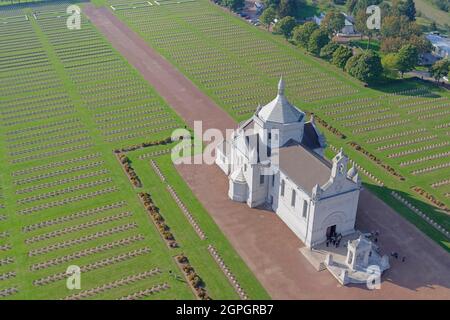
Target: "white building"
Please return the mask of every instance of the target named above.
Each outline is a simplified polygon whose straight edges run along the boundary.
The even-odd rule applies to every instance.
[[[430,34],[426,35],[426,37],[431,43],[433,47],[433,53],[439,57],[441,58],[445,58],[449,57],[450,53],[450,40],[446,37],[435,34]]]
[[[357,33],[354,26],[354,19],[353,17],[342,12],[341,14],[344,16],[344,27],[341,29],[340,34],[347,35],[356,35]],[[314,16],[312,19],[316,24],[320,26],[322,22],[325,17],[325,13],[322,13],[318,16]]]
[[[313,117],[306,123],[306,114],[288,102],[284,94],[285,85],[282,78],[278,86],[278,94],[274,100],[262,107],[258,107],[254,115],[248,120],[240,124],[232,136],[216,148],[216,163],[229,177],[229,196],[232,200],[247,203],[249,207],[269,206],[309,248],[326,241],[328,237],[338,234],[343,236],[354,233],[356,215],[361,183],[355,168],[348,169],[348,159],[341,150],[330,163],[322,156],[326,145],[325,139],[316,126]]]
[[[344,22],[345,24],[341,31],[342,34],[347,35],[352,35],[356,34],[355,28],[354,25],[354,20],[352,16],[345,14],[347,13],[342,13],[345,19]]]

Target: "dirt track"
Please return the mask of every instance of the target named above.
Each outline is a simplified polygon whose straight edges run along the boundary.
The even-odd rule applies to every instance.
[[[376,197],[366,191],[361,193],[357,225],[361,230],[380,230],[379,242],[384,252],[396,251],[407,258],[406,263],[391,258],[392,268],[384,274],[381,290],[370,291],[361,286],[341,287],[327,271],[317,273],[298,250],[303,244],[273,212],[251,209],[245,205],[230,201],[227,196],[228,180],[216,166],[200,165],[179,165],[177,169],[238,252],[273,298],[280,299],[450,299],[450,255]],[[129,61],[191,127],[194,120],[203,120],[203,128],[217,128],[223,131],[227,128],[234,128],[237,123],[162,57],[152,49],[137,35],[105,8],[97,9],[87,4],[84,11],[118,51]]]

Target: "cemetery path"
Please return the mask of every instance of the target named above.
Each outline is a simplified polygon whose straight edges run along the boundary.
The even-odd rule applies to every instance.
[[[271,296],[276,299],[450,299],[450,255],[382,201],[368,191],[363,191],[360,198],[357,227],[362,230],[376,230],[380,231],[379,242],[383,252],[388,253],[394,251],[407,258],[405,262],[391,258],[392,268],[383,275],[381,290],[368,290],[363,286],[354,286],[342,287],[327,271],[317,272],[298,250],[304,245],[272,211],[252,209],[243,204],[230,201],[227,196],[228,180],[217,166],[203,165],[178,165],[177,169],[194,193]],[[106,8],[96,8],[91,5],[85,5],[84,12],[113,45],[143,76],[192,128],[194,120],[203,120],[203,128],[217,128],[223,131],[236,126],[235,121],[166,60],[146,44],[144,40],[120,21]]]
[[[90,20],[106,37],[113,46],[117,50],[125,57],[158,92],[166,101],[192,129],[195,120],[201,120],[203,123],[203,129],[212,128],[220,129],[223,133],[228,128],[234,128],[235,124],[234,120],[201,91],[169,62],[148,45],[144,40],[121,21],[111,12],[106,8],[96,8],[90,4],[85,4],[83,12],[88,16]]]
[[[317,272],[299,251],[304,245],[272,211],[250,208],[245,204],[230,201],[227,195],[228,189],[228,179],[218,167],[205,164],[200,165],[178,165],[177,169],[197,197],[262,284],[273,299],[450,299],[450,255],[442,248],[397,213],[381,200],[367,190],[361,191],[357,219],[357,229],[364,231],[376,230],[380,232],[378,239],[382,252],[389,255],[392,251],[400,254],[399,259],[390,258],[391,268],[382,275],[381,290],[368,290],[364,285],[351,285],[343,288],[328,271]],[[402,256],[406,256],[406,262],[401,261]]]

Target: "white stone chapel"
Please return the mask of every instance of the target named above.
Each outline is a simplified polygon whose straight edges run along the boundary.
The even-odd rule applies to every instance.
[[[341,150],[330,162],[323,157],[326,144],[325,138],[317,128],[313,116],[306,122],[306,114],[288,101],[285,95],[285,83],[281,77],[279,84],[277,97],[265,106],[259,107],[251,118],[241,123],[230,138],[219,145],[216,150],[216,163],[229,178],[229,196],[232,200],[247,203],[249,207],[269,206],[309,248],[317,245],[336,235],[346,236],[355,232],[355,224],[358,201],[361,185],[356,168],[348,168],[348,158]]]

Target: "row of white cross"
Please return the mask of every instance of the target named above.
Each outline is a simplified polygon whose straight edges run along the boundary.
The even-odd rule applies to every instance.
[[[141,4],[143,4],[147,3],[149,6],[153,6],[154,4],[149,1],[144,2]],[[160,4],[158,1],[154,0],[153,2],[157,5],[159,6]],[[115,7],[111,5],[110,7],[115,11],[116,9]],[[135,6],[130,7],[133,9],[134,9],[138,8]]]

